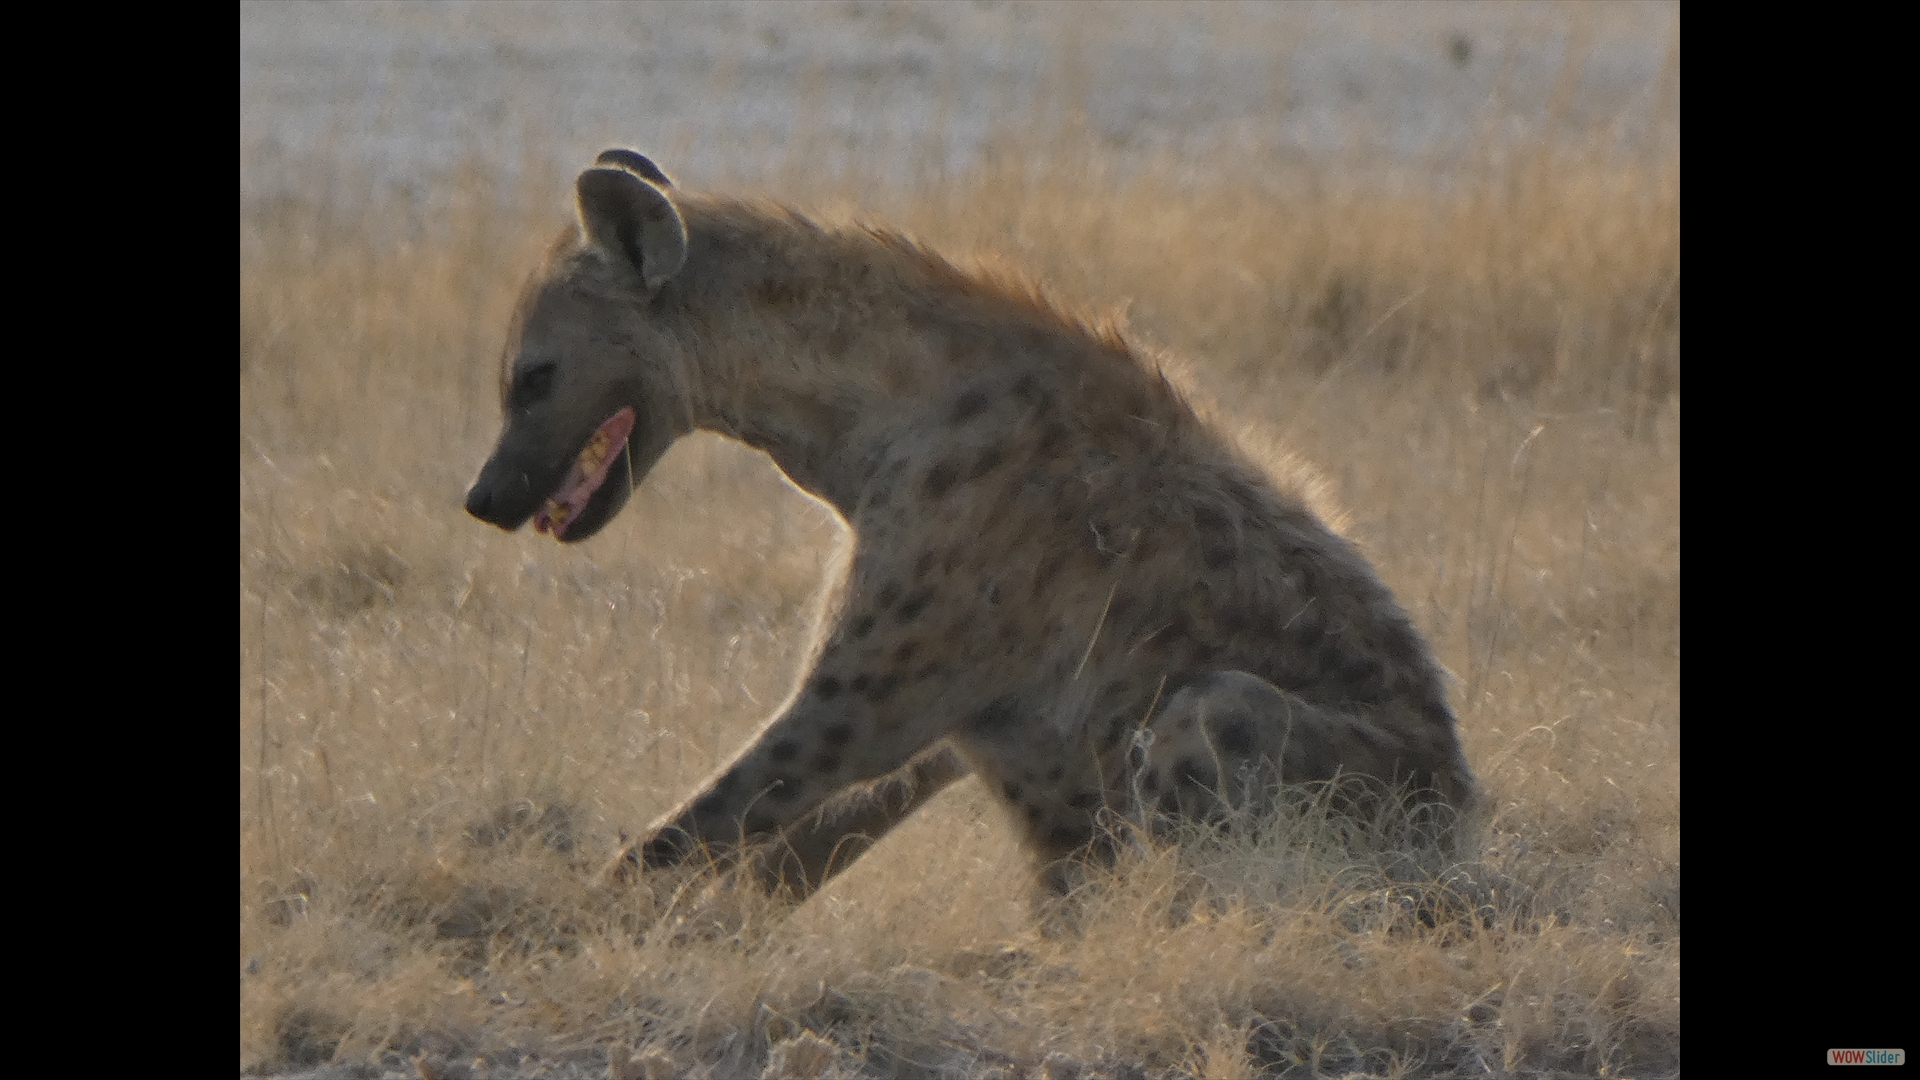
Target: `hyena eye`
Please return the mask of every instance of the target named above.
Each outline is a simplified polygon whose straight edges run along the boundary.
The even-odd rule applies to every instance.
[[[548,362],[533,366],[521,372],[513,383],[509,398],[509,406],[515,409],[526,409],[543,400],[550,394],[555,370],[555,363]]]

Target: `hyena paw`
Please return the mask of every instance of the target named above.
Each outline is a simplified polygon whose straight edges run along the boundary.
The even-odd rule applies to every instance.
[[[699,849],[699,845],[688,833],[676,828],[668,828],[643,841],[627,842],[623,834],[623,845],[601,870],[598,878],[610,884],[624,886],[634,885],[641,879],[642,871],[669,868],[686,863],[690,854]]]
[[[691,834],[681,828],[669,826],[661,830],[636,848],[636,857],[640,865],[650,868],[660,868],[674,866],[684,862],[699,849],[700,844]]]

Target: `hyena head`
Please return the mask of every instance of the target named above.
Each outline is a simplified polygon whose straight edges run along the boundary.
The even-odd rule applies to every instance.
[[[646,158],[628,149],[605,151],[576,182],[579,222],[556,246],[522,294],[502,357],[501,390],[505,428],[465,499],[469,514],[512,532],[533,517],[537,529],[565,542],[578,542],[596,533],[622,508],[630,493],[675,439],[692,428],[681,344],[648,313],[655,299],[686,261],[687,233],[666,176]]]

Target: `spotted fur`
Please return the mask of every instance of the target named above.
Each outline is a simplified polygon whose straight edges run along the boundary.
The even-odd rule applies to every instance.
[[[751,743],[625,853],[629,864],[663,867],[741,840],[780,839],[766,875],[804,894],[941,788],[971,771],[1005,802],[1022,837],[1048,863],[1098,846],[1102,811],[1207,817],[1270,794],[1274,783],[1363,773],[1465,810],[1477,797],[1436,660],[1401,608],[1357,550],[1193,411],[1152,359],[1112,326],[1066,313],[1021,279],[962,270],[899,235],[865,228],[825,228],[780,206],[681,192],[638,153],[611,150],[578,180],[579,224],[567,230],[529,284],[514,319],[502,377],[506,427],[466,501],[474,516],[512,530],[548,506],[589,439],[625,408],[635,421],[606,479],[553,530],[573,542],[599,531],[673,440],[701,428],[763,449],[796,485],[837,508],[855,535],[855,551],[808,677]]]

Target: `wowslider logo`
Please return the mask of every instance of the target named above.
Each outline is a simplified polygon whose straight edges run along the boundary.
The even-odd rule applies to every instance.
[[[1905,1061],[1903,1049],[1828,1049],[1827,1060],[1829,1065],[1903,1065]]]

